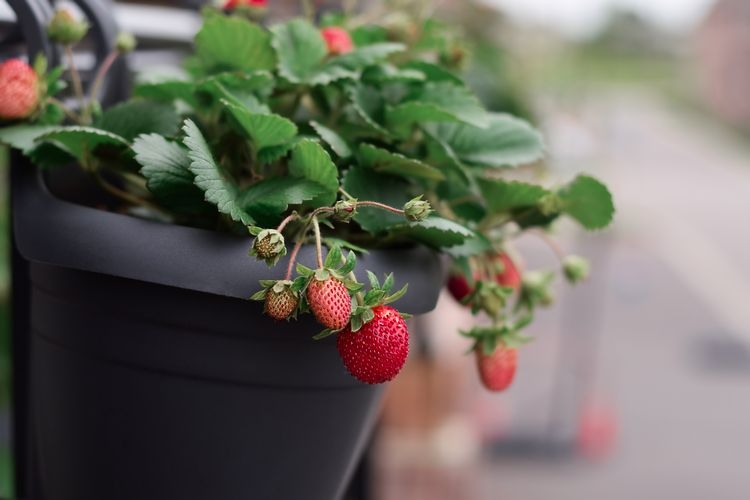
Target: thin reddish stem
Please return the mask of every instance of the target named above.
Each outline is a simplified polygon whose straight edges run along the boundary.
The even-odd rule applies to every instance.
[[[294,220],[299,218],[299,215],[295,212],[286,217],[279,225],[276,229],[278,232],[282,232],[287,225]]]
[[[119,51],[115,50],[109,53],[98,69],[91,87],[87,107],[84,113],[84,118],[87,120],[91,118],[92,107],[94,102],[97,98],[104,81],[104,79],[119,55]]]
[[[403,210],[398,209],[382,203],[373,201],[358,201],[356,206],[368,206],[382,209],[396,214],[403,215],[405,214]]]
[[[312,219],[312,223],[314,231],[316,248],[316,255],[318,268],[324,268],[322,253],[322,241],[319,224],[317,217],[313,215]]]
[[[296,261],[296,258],[300,250],[305,238],[304,239],[304,232],[297,241],[290,255],[285,277],[285,280],[290,280],[293,268]]]

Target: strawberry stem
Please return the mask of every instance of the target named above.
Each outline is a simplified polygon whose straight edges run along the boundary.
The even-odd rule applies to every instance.
[[[299,252],[304,241],[304,231],[296,242],[290,255],[285,277],[285,280],[290,280],[296,259]]]
[[[565,259],[566,255],[562,248],[557,241],[550,237],[546,232],[536,229],[528,229],[528,232],[535,235],[547,244],[547,245],[554,253],[561,263]]]
[[[404,215],[404,211],[379,202],[373,201],[358,201],[357,204],[359,206],[367,206],[379,208],[400,215]]]
[[[317,263],[319,269],[324,267],[323,261],[322,250],[322,241],[321,237],[319,224],[317,216],[312,216],[312,222],[314,231],[316,248]]]
[[[286,226],[287,225],[294,220],[299,218],[299,216],[296,211],[285,218],[279,225],[276,229],[277,231],[281,233]]]
[[[80,112],[83,113],[85,108],[83,87],[81,81],[81,79],[75,64],[72,46],[69,44],[65,46],[65,53],[68,60],[69,67],[69,71],[74,90],[74,92],[79,103]]]
[[[97,98],[104,81],[104,79],[119,55],[119,50],[114,50],[107,55],[107,56],[98,69],[92,84],[89,94],[88,104],[83,112],[83,117],[85,122],[88,122],[91,118],[94,102]]]
[[[338,191],[342,194],[349,200],[355,200],[356,198],[350,194],[341,187],[339,187]]]
[[[77,124],[81,124],[81,118],[69,108],[63,102],[56,98],[52,97],[47,97],[47,101],[51,104],[54,104],[61,108],[67,117],[75,123]]]

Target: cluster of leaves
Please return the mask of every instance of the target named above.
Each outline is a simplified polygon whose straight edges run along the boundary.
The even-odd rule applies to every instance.
[[[120,194],[129,204],[140,204],[156,216],[180,223],[247,233],[247,228],[274,227],[294,213],[297,219],[285,232],[305,239],[312,214],[331,209],[340,200],[354,203],[350,225],[324,226],[324,236],[357,249],[353,243],[388,244],[402,240],[416,241],[451,255],[461,267],[475,257],[496,253],[504,244],[510,228],[546,228],[561,216],[571,217],[587,229],[601,229],[610,223],[614,209],[608,189],[591,176],[581,175],[564,185],[550,188],[504,177],[509,170],[541,160],[545,151],[541,136],[529,123],[506,114],[488,112],[464,82],[447,68],[455,66],[455,45],[444,46],[437,24],[427,22],[405,38],[387,27],[368,25],[350,27],[354,51],[331,55],[319,28],[307,20],[295,19],[270,27],[217,11],[206,13],[205,23],[196,36],[194,53],[187,62],[185,78],[140,83],[132,99],[103,111],[95,107],[88,122],[62,125],[63,116],[53,116],[42,123],[16,125],[0,129],[0,140],[20,149],[45,169],[77,162],[113,194]],[[382,211],[377,204],[399,208],[421,194],[435,209],[425,220],[408,220],[400,210]],[[345,17],[328,16],[325,24],[347,24]],[[366,308],[358,312],[354,307],[356,321],[366,321]],[[54,89],[59,72],[46,84]],[[375,202],[357,206],[357,199]]]

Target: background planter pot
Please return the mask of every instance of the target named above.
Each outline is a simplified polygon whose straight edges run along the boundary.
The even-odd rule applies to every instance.
[[[32,497],[41,500],[287,499],[328,500],[340,497],[375,420],[382,387],[362,385],[348,375],[337,356],[334,339],[316,343],[309,338],[321,328],[308,318],[296,323],[277,323],[262,315],[260,304],[245,300],[257,287],[257,279],[278,277],[279,270],[271,270],[247,256],[249,239],[139,219],[74,204],[54,196],[29,170],[14,185],[14,220],[16,244],[21,255],[30,262],[31,352],[31,435],[34,463]],[[438,256],[422,247],[372,253],[361,258],[361,265],[379,274],[394,272],[398,282],[410,282],[410,291],[397,307],[407,312],[422,314],[435,306],[443,274]],[[310,265],[314,260],[309,250],[301,259]]]

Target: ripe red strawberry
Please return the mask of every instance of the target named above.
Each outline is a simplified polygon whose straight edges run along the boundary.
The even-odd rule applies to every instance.
[[[460,302],[470,294],[473,292],[473,288],[469,284],[465,277],[461,274],[451,274],[447,283],[447,288],[456,301]]]
[[[351,298],[345,285],[340,280],[330,277],[324,280],[320,280],[313,278],[308,286],[306,294],[307,300],[311,310],[319,323],[327,328],[334,330],[338,330],[342,329],[349,323],[351,312]]]
[[[296,293],[287,286],[278,292],[271,288],[267,291],[264,304],[264,312],[268,315],[277,320],[286,320],[294,313],[299,303],[299,299]]]
[[[259,8],[267,8],[267,0],[227,0],[224,4],[224,10],[233,10],[241,6],[245,6]]]
[[[400,371],[407,359],[409,350],[409,339],[407,325],[397,310],[389,306],[382,305],[373,308],[374,318],[356,332],[351,332],[350,327],[338,334],[337,349],[349,373],[360,381],[370,384],[382,383],[393,379]]]
[[[503,271],[495,276],[496,282],[502,286],[514,288],[516,290],[520,289],[521,281],[521,275],[512,259],[505,253],[500,253],[495,257],[496,261],[502,262],[503,266]]]
[[[517,350],[506,346],[499,342],[494,352],[489,355],[485,354],[480,343],[475,348],[477,365],[482,383],[489,391],[502,391],[509,387],[514,378],[517,366]]]
[[[338,27],[328,27],[321,29],[321,34],[325,40],[327,45],[329,54],[335,55],[344,54],[350,52],[354,49],[354,45],[350,35],[345,29]]]
[[[11,59],[0,64],[0,119],[10,120],[27,118],[34,112],[39,103],[39,84],[37,75],[29,65],[20,59]]]

